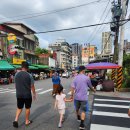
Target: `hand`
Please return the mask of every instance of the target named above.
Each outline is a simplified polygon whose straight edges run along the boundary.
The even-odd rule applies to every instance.
[[[33,94],[33,99],[35,102],[36,98],[36,94]]]

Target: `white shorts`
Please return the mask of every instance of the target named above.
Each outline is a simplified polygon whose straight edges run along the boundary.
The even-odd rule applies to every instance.
[[[61,114],[65,114],[65,108],[63,109],[58,109],[60,115]]]

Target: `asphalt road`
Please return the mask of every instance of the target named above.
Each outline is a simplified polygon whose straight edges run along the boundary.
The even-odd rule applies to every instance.
[[[44,80],[36,81],[35,84],[36,89],[37,93],[37,100],[32,102],[31,114],[30,119],[34,121],[33,122],[30,126],[25,126],[25,112],[24,108],[23,111],[19,119],[19,128],[13,128],[12,123],[14,121],[16,109],[16,104],[15,89],[14,84],[6,85],[1,85],[0,88],[0,130],[16,130],[14,129],[23,130],[55,130],[59,129],[58,126],[59,118],[59,114],[57,110],[54,110],[54,100],[55,100],[51,95],[52,88],[52,84],[51,79],[48,79]],[[62,130],[78,130],[79,124],[76,119],[73,102],[71,103],[67,103],[66,106],[66,112],[65,121],[63,125]],[[64,92],[67,94],[69,91],[72,78],[68,78],[70,79],[62,79],[62,83],[64,87]],[[89,119],[86,119],[86,128],[89,128]],[[68,95],[67,95],[68,97],[70,96]]]

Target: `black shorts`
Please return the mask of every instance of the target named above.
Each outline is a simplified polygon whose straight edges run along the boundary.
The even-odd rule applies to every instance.
[[[24,106],[25,103],[25,108],[27,109],[31,108],[32,100],[32,98],[17,98],[17,107],[20,109],[22,109]]]
[[[88,101],[84,101],[74,100],[74,104],[76,111],[80,109],[81,112],[88,112],[89,110],[89,108]]]

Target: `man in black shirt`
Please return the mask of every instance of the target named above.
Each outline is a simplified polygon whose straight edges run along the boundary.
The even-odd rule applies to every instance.
[[[24,106],[24,104],[26,109],[25,112],[25,125],[28,125],[33,122],[29,120],[30,112],[30,110],[32,102],[32,97],[31,90],[33,94],[33,98],[34,100],[36,99],[36,95],[34,83],[33,77],[27,72],[29,67],[29,64],[26,62],[22,62],[22,70],[20,72],[16,73],[15,78],[16,95],[17,101],[17,107],[15,121],[13,122],[13,126],[17,128],[18,128],[18,120]]]

